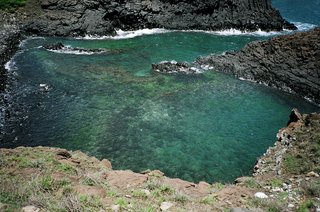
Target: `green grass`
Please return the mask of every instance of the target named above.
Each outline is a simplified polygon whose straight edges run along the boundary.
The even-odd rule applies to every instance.
[[[245,186],[249,188],[259,188],[260,186],[255,180],[254,178],[250,178],[244,182]]]
[[[26,4],[26,0],[1,0],[0,3],[0,9],[3,10],[14,11],[16,8],[24,6]]]
[[[312,208],[314,208],[314,204],[313,201],[309,200],[308,200],[304,202],[299,206],[299,207],[297,211],[298,212],[307,212],[311,211]]]
[[[320,196],[320,180],[314,180],[314,181],[306,183],[307,184],[303,185],[302,186],[306,195],[310,197],[315,197],[319,198]]]
[[[291,153],[289,153],[285,155],[283,164],[285,169],[287,173],[294,174],[302,174],[308,171],[308,165],[306,164],[305,163],[304,157],[299,156],[299,157]]]
[[[201,199],[200,202],[200,203],[209,205],[213,205],[217,200],[217,197],[213,196],[214,195],[210,195],[208,196],[207,196]]]
[[[273,179],[272,179],[267,183],[270,184],[273,188],[276,187],[282,187],[283,183],[284,183],[283,180],[275,178]]]
[[[77,172],[75,169],[75,168],[68,164],[62,163],[58,165],[58,168],[59,170],[68,174],[76,174]]]
[[[147,195],[145,191],[143,190],[135,190],[132,192],[132,196],[138,198],[142,199],[146,199],[147,197]]]

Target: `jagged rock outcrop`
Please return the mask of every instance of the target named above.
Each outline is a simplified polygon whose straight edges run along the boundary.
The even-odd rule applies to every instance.
[[[18,45],[22,39],[21,32],[15,24],[14,20],[15,20],[14,16],[0,11],[0,92],[4,90],[5,89],[6,73],[4,66],[16,52],[17,48],[18,50]]]
[[[4,128],[7,127],[8,123],[7,119],[9,119],[12,113],[12,102],[9,96],[6,92],[8,83],[8,76],[9,74],[5,68],[5,65],[16,52],[19,44],[22,38],[21,32],[18,29],[14,23],[14,17],[10,14],[2,13],[0,10],[0,141],[4,140],[3,139]]]
[[[188,63],[184,62],[168,61],[162,61],[162,62],[154,64],[152,64],[152,69],[155,73],[156,72],[167,74],[181,73],[184,74],[198,74],[203,73],[203,70],[192,66]]]
[[[27,32],[39,35],[76,36],[88,34],[101,35],[107,35],[114,34],[114,29],[133,30],[144,28],[190,29],[214,30],[218,30],[234,28],[242,30],[255,30],[260,29],[268,31],[270,30],[295,29],[295,26],[287,22],[280,16],[279,12],[272,8],[270,0],[215,0],[203,1],[197,0],[193,1],[187,0],[182,1],[170,0],[131,0],[127,1],[119,0],[110,0],[106,1],[100,0],[95,1],[89,0],[41,0],[42,15],[32,20],[26,24],[25,29]]]
[[[196,63],[203,66],[208,65],[219,71],[232,74],[238,77],[259,82],[287,91],[296,93],[303,97],[306,97],[320,104],[320,27],[308,32],[304,32],[288,35],[278,36],[266,41],[253,42],[249,44],[241,50],[236,52],[229,52],[224,55],[213,55],[197,59]]]

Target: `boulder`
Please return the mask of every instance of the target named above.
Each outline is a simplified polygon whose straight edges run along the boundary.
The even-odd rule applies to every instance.
[[[161,211],[166,211],[170,209],[172,207],[173,207],[174,204],[170,202],[162,202],[160,207]]]
[[[296,108],[292,110],[289,117],[289,122],[288,120],[287,126],[288,126],[292,123],[294,123],[300,120],[302,120],[302,116]]]
[[[164,61],[156,64],[152,64],[152,70],[155,72],[157,72],[165,74],[175,74],[179,73],[184,74],[198,74],[203,73],[203,70],[200,68],[195,67],[188,63],[184,62],[179,62],[173,61],[167,62],[169,61]]]
[[[262,192],[258,192],[254,194],[254,197],[261,199],[265,199],[269,197],[264,193]]]

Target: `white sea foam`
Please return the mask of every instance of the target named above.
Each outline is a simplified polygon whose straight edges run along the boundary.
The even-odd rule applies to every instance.
[[[260,30],[254,31],[243,31],[235,29],[231,29],[218,31],[194,30],[171,30],[160,28],[155,28],[151,29],[142,29],[134,31],[129,31],[117,30],[115,36],[101,36],[87,35],[84,37],[80,37],[77,39],[97,40],[112,39],[116,40],[133,38],[146,35],[159,34],[174,32],[193,32],[206,33],[215,35],[228,36],[238,36],[242,35],[247,36],[249,35],[254,36],[272,36],[284,34],[287,34],[294,31],[289,30],[277,31],[268,31],[270,32]],[[297,27],[299,32],[300,31],[304,31],[309,30],[315,27],[316,27],[316,25],[305,23],[297,22],[293,22]]]
[[[307,23],[297,22],[293,22],[293,23],[298,29],[298,31],[307,31],[316,27],[317,25]]]
[[[93,51],[82,49],[75,49],[68,45],[63,47],[62,48],[62,49],[57,50],[47,49],[48,51],[56,53],[65,54],[84,55],[89,55],[105,53],[106,52],[105,50],[97,51]]]
[[[123,39],[128,39],[146,35],[159,34],[171,32],[174,30],[169,30],[158,28],[154,28],[152,29],[144,29],[133,31],[125,31],[121,30],[121,29],[116,31],[116,35],[114,36],[97,36],[87,35],[84,37],[80,37],[79,39],[97,40],[110,39],[118,40]]]
[[[16,61],[15,63],[14,58],[11,59],[11,60],[6,63],[4,67],[5,67],[5,69],[9,71],[16,70]]]
[[[21,41],[19,45],[20,48],[24,48],[26,44],[29,40],[33,40],[38,39],[44,40],[47,38],[43,37],[40,37],[36,36],[32,37],[33,36],[29,37],[28,38]]]

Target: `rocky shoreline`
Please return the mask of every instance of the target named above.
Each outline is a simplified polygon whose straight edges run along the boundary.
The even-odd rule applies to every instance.
[[[184,1],[168,0],[138,0],[122,1],[118,0],[108,1],[95,1],[83,0],[79,1],[69,0],[42,0],[40,3],[39,16],[31,19],[27,21],[24,27],[24,31],[30,34],[54,36],[115,35],[115,29],[130,30],[135,30],[149,28],[159,28],[185,30],[191,29],[206,30],[223,30],[232,28],[241,30],[252,31],[260,29],[266,31],[280,31],[284,29],[293,30],[297,28],[292,24],[283,19],[278,11],[272,8],[270,0],[217,0],[203,1],[199,0],[193,1],[188,0]]]
[[[320,50],[320,27],[307,32],[300,32],[290,35],[286,35],[278,36],[266,41],[259,41],[250,43],[240,51],[228,52],[222,55],[213,55],[198,58],[195,62],[190,64],[177,62],[170,62],[155,64],[152,66],[154,71],[167,74],[174,73],[195,74],[194,70],[197,69],[199,73],[210,70],[222,72],[236,76],[238,78],[256,82],[280,89],[284,91],[297,94],[302,97],[314,102],[320,104]]]
[[[13,56],[16,52],[21,41],[23,36],[16,23],[15,15],[4,13],[0,11],[0,107],[1,105],[0,112],[0,140],[3,141],[4,129],[9,127],[9,120],[11,116],[15,113],[15,111],[12,100],[11,100],[8,88],[8,84],[10,84],[10,73],[6,70],[5,65]]]
[[[265,84],[288,92],[292,92],[311,100],[318,104],[320,104],[320,53],[320,27],[308,32],[301,32],[290,35],[279,36],[266,41],[262,41],[250,43],[244,48],[237,52],[227,52],[226,54],[218,56],[214,55],[197,59],[196,63],[202,65],[208,65],[219,71],[226,73],[231,73],[237,77]]]

